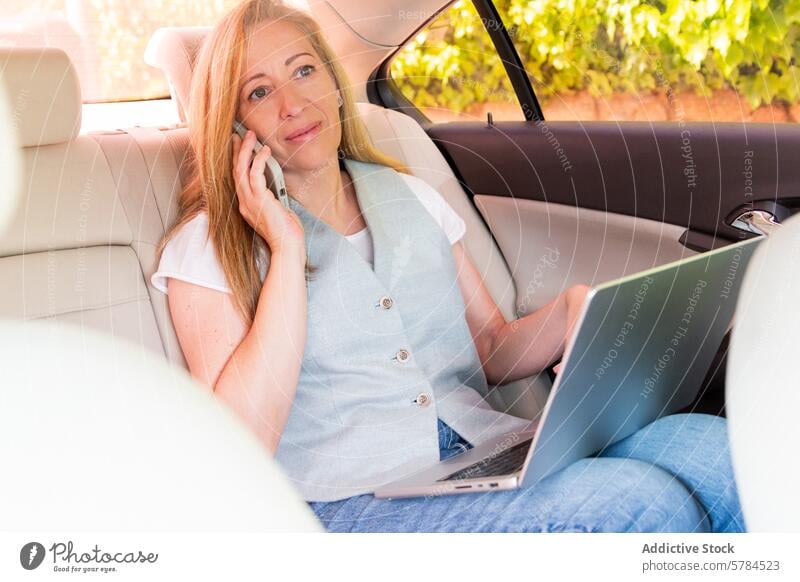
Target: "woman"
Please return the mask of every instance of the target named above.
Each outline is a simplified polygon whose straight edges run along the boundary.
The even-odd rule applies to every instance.
[[[344,75],[316,25],[308,16],[268,1],[254,0],[237,7],[216,26],[200,53],[193,80],[189,125],[196,166],[195,178],[183,194],[178,221],[165,238],[154,284],[168,293],[170,313],[191,374],[227,402],[273,454],[328,529],[336,531],[735,531],[743,526],[728,456],[724,420],[704,415],[677,415],[659,420],[605,451],[602,457],[581,460],[532,487],[506,492],[399,500],[377,500],[370,494],[376,487],[496,435],[526,428],[529,421],[493,410],[484,399],[488,383],[500,384],[540,372],[561,355],[587,288],[574,286],[538,311],[514,322],[505,322],[460,243],[465,224],[436,191],[375,149],[360,121]],[[263,174],[269,154],[283,167],[291,208],[286,210],[268,188]],[[251,129],[243,140],[230,134],[234,117]],[[266,147],[254,154],[256,136]]]

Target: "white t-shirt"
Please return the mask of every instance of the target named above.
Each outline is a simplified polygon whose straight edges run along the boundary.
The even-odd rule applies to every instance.
[[[217,258],[211,241],[207,240],[208,226],[207,214],[202,212],[182,227],[170,240],[164,248],[157,271],[151,276],[152,286],[167,294],[167,279],[171,277],[219,291],[230,293],[222,268]],[[401,173],[400,175],[446,234],[452,245],[463,237],[466,227],[463,220],[444,199],[439,192],[423,180],[415,176]],[[369,264],[373,264],[373,250],[372,237],[367,228],[345,237],[357,250]],[[265,263],[259,262],[262,281],[267,276]]]

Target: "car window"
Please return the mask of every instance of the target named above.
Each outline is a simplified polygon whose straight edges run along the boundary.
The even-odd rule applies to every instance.
[[[169,97],[169,90],[162,72],[146,64],[143,59],[145,49],[152,34],[157,28],[171,26],[212,26],[222,15],[240,0],[216,0],[212,2],[196,2],[192,0],[138,0],[134,2],[127,0],[3,0],[0,4],[0,46],[34,47],[49,46],[61,48],[68,54],[76,68],[80,81],[84,103],[136,100]]]
[[[490,110],[495,120],[524,120],[521,107],[483,21],[470,0],[459,0],[438,15],[394,56],[390,64],[390,75],[402,94],[434,122],[461,120],[484,120]],[[403,18],[403,11],[399,11],[398,16]]]
[[[547,120],[698,121],[792,122],[800,120],[800,43],[790,40],[800,37],[800,10],[789,10],[784,2],[764,0],[737,0],[698,2],[694,0],[572,0],[494,0],[494,4],[514,44]],[[484,27],[498,24],[483,22],[470,2],[461,0],[445,11],[396,55],[391,64],[391,75],[405,96],[434,120],[483,117],[491,109],[496,119],[522,119],[522,113],[511,94],[510,84]]]
[[[786,41],[800,34],[800,10],[790,9],[787,3],[765,0],[737,0],[697,2],[693,0],[576,0],[568,3],[560,0],[499,0],[494,3],[509,31],[540,101],[545,119],[683,121],[741,121],[784,122],[800,120],[797,56],[800,44]]]

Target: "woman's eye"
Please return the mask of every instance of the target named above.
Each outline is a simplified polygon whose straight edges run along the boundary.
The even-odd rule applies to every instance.
[[[312,65],[304,65],[300,67],[295,71],[300,75],[298,76],[304,77],[309,76],[315,69],[316,68]]]
[[[267,88],[263,87],[258,87],[251,92],[248,98],[251,100],[264,98],[267,94]]]

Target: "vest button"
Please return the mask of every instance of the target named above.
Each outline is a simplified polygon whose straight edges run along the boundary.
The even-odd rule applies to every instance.
[[[401,350],[398,350],[395,357],[398,361],[402,362],[406,362],[410,357],[410,353],[408,350],[404,349],[399,349]]]
[[[379,302],[381,307],[387,310],[391,308],[393,304],[393,301],[391,297],[388,296],[384,296],[380,298]]]
[[[418,405],[423,407],[428,405],[429,404],[431,399],[430,395],[429,395],[425,393],[420,393],[417,397],[415,401]]]

